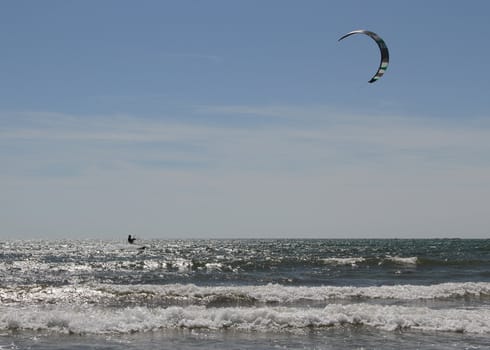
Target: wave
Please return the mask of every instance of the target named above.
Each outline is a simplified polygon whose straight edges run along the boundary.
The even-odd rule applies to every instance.
[[[139,285],[123,285],[101,284],[61,286],[22,286],[0,287],[0,303],[6,305],[20,304],[24,305],[37,304],[74,303],[82,305],[93,304],[112,306],[137,306],[146,305],[158,307],[181,306],[227,307],[232,306],[307,306],[319,307],[336,301],[353,302],[384,300],[397,302],[410,301],[425,301],[432,300],[455,301],[466,299],[490,300],[490,283],[482,282],[467,282],[465,283],[446,283],[431,285],[390,285],[366,287],[345,287],[332,286],[310,287],[303,286],[299,287],[274,284],[249,286],[197,286],[193,284]]]
[[[338,266],[346,265],[357,266],[357,264],[366,261],[366,259],[361,257],[350,257],[346,258],[328,258],[322,259],[325,264],[333,265]]]
[[[388,256],[386,259],[396,264],[407,265],[417,265],[417,264],[419,261],[418,257],[401,257],[397,256],[393,257],[392,256]]]
[[[326,264],[337,266],[349,265],[355,267],[361,264],[371,266],[377,266],[389,263],[396,265],[416,265],[420,262],[419,258],[415,256],[411,257],[387,256],[383,258],[367,258],[361,257],[325,258],[321,260]]]
[[[387,331],[406,330],[490,334],[490,314],[488,310],[432,309],[425,307],[414,307],[363,304],[331,304],[321,309],[276,307],[240,308],[235,307],[217,308],[207,308],[200,306],[157,308],[141,307],[109,308],[91,307],[86,305],[82,307],[36,306],[14,309],[7,307],[0,307],[0,329],[12,331],[43,331],[76,334],[103,334],[144,332],[168,329],[186,329],[229,330],[263,332],[306,332],[341,326],[371,327]]]
[[[137,283],[148,283],[147,277],[159,279],[163,276],[174,278],[173,282],[181,282],[185,279],[191,280],[195,275],[204,276],[210,280],[231,277],[236,280],[246,275],[250,279],[262,278],[268,281],[280,282],[284,279],[294,280],[296,275],[300,274],[305,278],[301,283],[306,284],[317,283],[316,277],[321,276],[328,278],[334,273],[339,277],[353,277],[360,279],[383,270],[390,277],[393,269],[402,270],[417,271],[417,276],[432,274],[436,269],[438,281],[452,281],[455,275],[472,273],[476,280],[480,277],[474,274],[475,269],[485,277],[490,265],[489,259],[460,259],[454,258],[450,259],[434,256],[403,255],[394,253],[375,255],[344,255],[324,257],[316,255],[306,256],[302,255],[286,257],[276,256],[267,256],[257,259],[252,255],[243,257],[214,255],[201,257],[160,256],[149,250],[142,253],[133,251],[128,254],[124,251],[122,256],[115,254],[97,258],[95,254],[89,258],[67,257],[60,259],[51,257],[47,258],[0,261],[0,277],[7,282],[23,284],[36,283],[56,283],[62,280],[69,280],[73,282],[92,280],[103,281],[109,279],[116,283],[127,282],[137,276],[141,279]],[[353,268],[363,272],[357,275],[352,274]]]

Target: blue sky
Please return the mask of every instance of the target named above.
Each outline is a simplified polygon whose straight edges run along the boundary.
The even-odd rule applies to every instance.
[[[0,235],[5,238],[118,238],[130,233],[146,238],[363,237],[489,237],[490,229],[490,59],[488,16],[490,5],[487,1],[142,1],[13,1],[1,3],[0,23]],[[391,62],[385,77],[373,84],[367,84],[379,64],[379,52],[373,41],[364,36],[353,36],[339,43],[338,38],[350,30],[370,29],[384,38],[390,50]]]

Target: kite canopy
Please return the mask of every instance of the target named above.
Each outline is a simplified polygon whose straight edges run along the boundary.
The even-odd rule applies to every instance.
[[[368,83],[373,83],[383,76],[388,66],[389,62],[389,54],[388,49],[383,39],[375,33],[371,31],[365,30],[356,30],[348,33],[341,37],[338,41],[340,41],[352,35],[357,34],[364,34],[370,36],[377,44],[380,50],[381,55],[381,59],[379,67],[375,75],[371,79]]]

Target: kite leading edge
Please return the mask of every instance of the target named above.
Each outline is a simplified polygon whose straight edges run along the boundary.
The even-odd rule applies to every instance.
[[[373,83],[383,76],[388,66],[389,62],[389,54],[388,49],[383,39],[375,33],[371,31],[365,30],[356,30],[348,33],[341,37],[338,41],[340,41],[352,35],[357,34],[363,34],[367,35],[373,39],[377,44],[380,50],[381,58],[379,67],[375,75],[369,81],[369,83]]]

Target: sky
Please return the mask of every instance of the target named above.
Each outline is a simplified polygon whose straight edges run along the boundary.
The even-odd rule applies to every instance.
[[[118,0],[94,1],[15,1],[2,1],[0,14],[0,239],[122,238],[130,233],[141,238],[419,238],[437,237],[490,238],[490,34],[488,1],[296,1],[284,0],[132,1]],[[370,37],[359,35],[337,42],[342,35],[355,29],[369,29],[383,37],[390,51],[390,64],[384,77],[372,85],[368,83],[379,65],[379,50]]]

